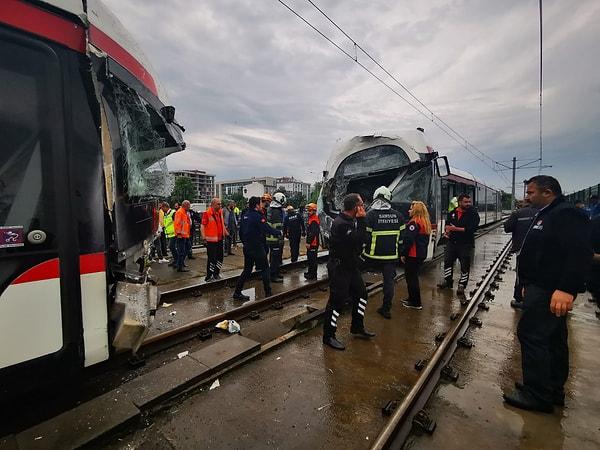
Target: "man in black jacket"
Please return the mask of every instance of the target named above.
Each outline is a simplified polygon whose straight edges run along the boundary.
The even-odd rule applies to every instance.
[[[447,218],[445,228],[445,235],[448,239],[445,250],[444,261],[444,281],[437,286],[441,289],[447,288],[452,289],[453,285],[453,266],[456,259],[460,259],[461,273],[457,290],[457,295],[463,295],[470,276],[471,255],[474,245],[474,234],[479,224],[480,220],[479,215],[472,205],[471,197],[467,194],[461,194],[458,198],[459,207],[450,212]]]
[[[524,287],[523,313],[520,320],[517,333],[521,344],[523,383],[516,383],[516,390],[503,396],[506,402],[519,408],[552,413],[553,404],[562,406],[564,402],[564,384],[568,377],[568,335],[566,317],[578,292],[582,291],[591,258],[589,221],[585,214],[564,201],[560,185],[557,180],[550,176],[538,175],[527,182],[527,196],[533,206],[539,209],[527,233],[517,260],[519,281]]]
[[[359,257],[365,240],[366,226],[366,214],[363,201],[359,194],[347,194],[343,201],[344,210],[334,220],[331,227],[329,259],[327,266],[329,278],[330,293],[324,319],[324,328],[323,343],[337,350],[345,350],[344,344],[336,339],[337,321],[346,302],[351,298],[352,302],[352,314],[351,333],[363,337],[369,338],[375,335],[364,328],[364,316],[367,304],[367,291],[359,267]]]
[[[295,210],[293,206],[289,205],[286,209],[287,214],[283,220],[283,235],[288,238],[290,247],[291,262],[297,262],[299,255],[299,249],[301,237],[306,235],[306,231],[302,214]]]
[[[525,199],[522,207],[513,212],[504,224],[504,231],[507,233],[512,233],[512,244],[511,248],[512,252],[518,252],[521,248],[525,236],[533,219],[537,212],[537,210],[530,205],[528,200]],[[511,302],[511,306],[515,308],[521,308],[522,304],[522,288],[516,276],[513,296],[513,300]]]

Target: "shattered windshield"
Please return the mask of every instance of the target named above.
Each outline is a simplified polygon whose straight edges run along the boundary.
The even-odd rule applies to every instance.
[[[115,103],[117,107],[117,116],[122,147],[125,151],[125,157],[122,161],[127,175],[125,179],[125,190],[130,197],[166,197],[170,195],[174,186],[174,177],[169,174],[165,158],[169,154],[179,149],[173,148],[174,142],[167,137],[165,124],[163,119],[156,110],[133,90],[113,78],[112,83]]]
[[[421,201],[429,205],[429,195],[431,186],[432,170],[430,165],[426,166],[406,174],[396,187],[392,190],[392,203],[396,205],[409,204],[413,201]]]
[[[335,176],[348,177],[363,174],[367,174],[400,167],[405,166],[410,164],[410,159],[400,147],[389,145],[383,145],[372,147],[358,152],[346,158],[340,166]]]

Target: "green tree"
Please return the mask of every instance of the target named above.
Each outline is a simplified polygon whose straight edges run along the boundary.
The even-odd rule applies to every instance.
[[[315,183],[312,188],[309,200],[309,203],[316,203],[321,190],[322,184],[322,182],[315,182]]]
[[[222,199],[223,204],[226,205],[230,200],[234,201],[237,207],[241,210],[245,208],[246,206],[247,200],[243,195],[242,193],[238,192],[235,193],[227,197],[226,201]]]
[[[288,204],[292,205],[296,209],[300,207],[301,205],[305,205],[306,203],[306,199],[304,195],[300,192],[296,192],[291,195],[291,196],[287,197]]]
[[[188,200],[193,202],[196,197],[196,191],[193,184],[191,179],[187,177],[176,177],[173,191],[172,191],[170,200],[172,205],[176,202],[180,203],[184,200]]]

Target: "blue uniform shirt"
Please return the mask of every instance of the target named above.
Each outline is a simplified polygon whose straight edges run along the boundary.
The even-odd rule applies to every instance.
[[[266,235],[273,235],[277,236],[281,235],[281,232],[271,227],[267,222],[265,217],[259,212],[255,210],[243,210],[240,226],[240,238],[245,246],[250,247],[257,247],[264,246],[265,244]]]

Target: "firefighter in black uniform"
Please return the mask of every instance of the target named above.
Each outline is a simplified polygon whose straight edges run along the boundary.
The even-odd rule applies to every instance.
[[[394,294],[394,286],[397,266],[399,259],[399,248],[401,244],[400,235],[405,226],[403,215],[391,207],[391,191],[385,186],[381,186],[373,193],[373,201],[366,217],[366,229],[367,233],[366,244],[362,256],[369,265],[382,272],[383,276],[383,302],[381,307],[377,309],[378,313],[387,319],[391,319],[391,307]]]
[[[269,247],[270,268],[271,274],[271,281],[278,283],[283,283],[283,278],[280,271],[282,263],[282,258],[284,241],[283,234],[279,232],[279,235],[269,235],[266,240]],[[266,212],[266,219],[268,224],[273,228],[282,232],[283,228],[284,213],[283,206],[286,202],[286,198],[284,194],[280,192],[273,194],[273,198]]]
[[[567,380],[569,371],[568,352],[568,336],[566,316],[578,292],[583,292],[586,274],[593,255],[590,246],[590,223],[584,212],[565,202],[558,181],[551,176],[539,175],[530,179],[527,184],[527,195],[533,207],[540,209],[528,231],[517,259],[519,281],[524,287],[523,311],[517,332],[521,346],[523,383],[515,383],[517,390],[504,395],[505,402],[519,408],[552,413],[553,405],[563,406],[564,402],[564,384]]]
[[[308,265],[308,269],[306,273],[304,273],[304,277],[309,280],[317,279],[318,253],[320,238],[320,220],[317,213],[317,204],[311,203],[305,206],[308,213],[308,221],[306,237],[307,259]]]
[[[248,208],[243,212],[240,224],[240,238],[243,244],[244,262],[244,268],[239,278],[232,297],[237,300],[249,300],[248,296],[242,294],[243,287],[245,282],[251,275],[254,265],[261,273],[265,295],[267,297],[272,295],[270,283],[270,276],[269,265],[265,250],[265,236],[270,235],[281,236],[281,232],[270,227],[267,223],[262,213],[261,206],[261,201],[259,197],[250,197]]]
[[[445,235],[448,239],[445,250],[444,261],[444,281],[437,286],[440,288],[453,288],[453,266],[456,259],[459,259],[461,268],[461,275],[458,283],[457,294],[463,296],[469,279],[472,249],[474,248],[474,234],[479,224],[480,220],[479,215],[472,205],[471,197],[467,194],[461,194],[458,198],[459,207],[448,213],[445,228]]]
[[[348,301],[352,300],[352,322],[350,332],[359,336],[369,338],[375,335],[364,328],[364,316],[367,304],[367,292],[359,267],[359,258],[365,241],[366,227],[364,204],[360,195],[355,193],[346,195],[343,201],[344,210],[335,218],[331,227],[329,258],[327,266],[330,286],[330,293],[324,319],[324,330],[323,343],[335,349],[340,350],[345,350],[344,344],[336,339],[337,321],[344,306]]]
[[[537,209],[533,208],[529,203],[528,200],[524,200],[523,206],[513,212],[504,224],[504,231],[507,233],[512,233],[512,240],[511,251],[517,253],[521,248],[525,236],[534,217],[537,213]],[[518,277],[516,277],[513,296],[511,303],[512,308],[522,308],[522,287],[518,281]]]
[[[286,209],[286,215],[283,221],[283,235],[288,238],[290,246],[291,259],[292,263],[298,261],[300,243],[301,237],[305,236],[306,232],[303,218],[301,214],[290,205]]]

